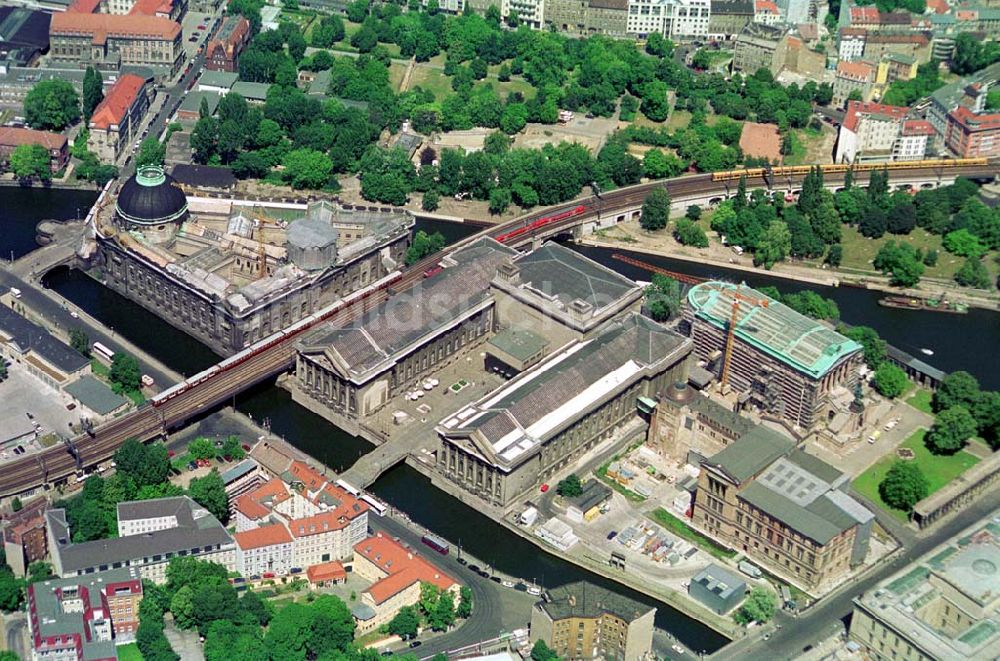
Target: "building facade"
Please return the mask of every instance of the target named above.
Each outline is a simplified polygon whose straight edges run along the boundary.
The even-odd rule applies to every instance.
[[[118,79],[92,113],[89,126],[88,148],[97,154],[100,159],[107,163],[114,163],[139,139],[142,120],[149,107],[149,95],[147,94],[146,81],[134,74],[125,74]]]
[[[442,477],[492,505],[503,508],[515,505],[523,494],[554,473],[570,465],[636,415],[636,398],[649,395],[686,376],[686,360],[692,349],[690,342],[641,315],[632,314],[610,324],[593,339],[575,342],[486,396],[443,420],[437,428],[441,443],[437,454],[437,471]]]
[[[271,524],[235,533],[234,540],[236,544],[235,571],[246,577],[270,575],[285,575],[293,568],[293,540],[286,527],[280,524]]]
[[[48,555],[47,539],[45,528],[45,512],[49,504],[47,498],[39,497],[31,501],[20,510],[5,517],[3,529],[4,550],[7,563],[16,576],[24,576],[32,563],[44,560]]]
[[[796,448],[791,440],[763,426],[759,426],[701,464],[692,517],[693,524],[710,536],[808,590],[836,584],[852,569],[863,563],[867,555],[874,515],[847,494],[849,477],[819,459]]]
[[[70,63],[80,67],[93,66],[103,69],[117,69],[122,65],[144,66],[152,68],[161,76],[172,76],[180,67],[183,56],[183,43],[180,25],[171,19],[157,16],[100,14],[66,11],[53,14],[50,26],[50,57],[54,63]]]
[[[136,569],[118,569],[98,573],[83,579],[52,579],[35,583],[27,587],[27,621],[33,661],[67,661],[81,659],[101,660],[118,658],[116,647],[134,641],[139,622],[139,607],[143,597],[142,582]]]
[[[948,540],[854,599],[849,634],[851,640],[862,646],[862,653],[868,658],[886,661],[893,659],[920,661],[931,659],[984,659],[1000,657],[1000,618],[996,615],[1000,601],[1000,574],[995,570],[1000,562],[1000,544],[997,537],[993,511],[983,520]]]
[[[749,23],[737,36],[734,47],[734,56],[732,66],[734,72],[742,72],[748,75],[752,75],[760,69],[767,69],[776,75],[781,70],[785,57],[785,48],[784,31],[779,27],[753,23]]]
[[[740,393],[740,405],[755,407],[768,416],[807,431],[822,426],[832,415],[834,393],[854,390],[862,360],[861,345],[743,285],[717,282],[697,284],[688,292],[683,325],[688,328],[695,345],[695,355],[715,373],[721,373],[729,321],[731,317],[735,292],[766,303],[744,308],[733,334],[728,385]]]
[[[668,38],[675,40],[684,40],[708,37],[712,8],[710,0],[629,0],[628,5],[627,34],[643,38],[653,33],[659,33]]]
[[[46,149],[50,158],[50,170],[54,174],[66,166],[69,157],[68,140],[65,135],[46,131],[42,131],[25,128],[0,127],[0,170],[9,171],[11,154],[21,145],[40,145]]]
[[[847,102],[847,110],[839,131],[835,159],[837,163],[850,163],[894,160],[896,145],[900,140],[910,108],[852,100]],[[899,148],[902,161],[903,154],[915,151],[916,146],[913,140],[907,140]],[[916,125],[911,125],[907,135],[918,132]]]
[[[711,4],[711,13],[709,25],[709,33],[713,38],[730,39],[739,34],[749,23],[753,22],[756,13],[754,0],[714,0]]]
[[[652,652],[652,637],[656,608],[631,599],[589,583],[576,582],[548,590],[543,599],[533,606],[530,627],[530,639],[532,643],[541,640],[561,658],[569,660],[596,659],[618,659],[624,661],[640,661],[649,657]]]
[[[205,65],[206,69],[213,71],[238,72],[238,60],[240,54],[248,44],[250,40],[250,25],[246,18],[240,15],[226,17],[216,34],[209,41],[206,48]]]
[[[868,100],[872,88],[875,82],[875,69],[871,64],[862,61],[852,62],[843,61],[837,64],[833,86],[833,96],[832,101],[835,107],[846,107],[846,103],[852,95],[860,98],[855,100],[863,101]]]
[[[965,158],[992,158],[1000,155],[1000,113],[984,113],[977,114],[965,106],[960,106],[948,114],[948,121],[945,139],[948,149],[960,157]]]
[[[545,0],[544,6],[545,16],[545,24],[553,26],[561,32],[574,35],[604,34],[615,37],[625,37],[627,28],[628,4],[627,0]]]

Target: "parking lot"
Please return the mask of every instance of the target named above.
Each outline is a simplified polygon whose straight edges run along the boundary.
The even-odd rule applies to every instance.
[[[213,26],[214,19],[211,13],[188,12],[185,16],[182,22],[182,26],[183,44],[186,56],[189,60],[197,52],[200,47],[206,45],[208,39],[215,29]],[[204,30],[196,29],[201,25],[205,26]],[[191,41],[192,36],[195,40]]]
[[[40,448],[39,441],[43,439],[50,444],[59,440],[50,435],[54,432],[63,436],[71,435],[70,425],[80,423],[79,409],[67,410],[66,406],[71,400],[67,395],[52,388],[30,374],[18,363],[12,363],[8,368],[8,377],[0,385],[0,462],[14,459],[16,455],[14,449],[19,446],[30,452]]]

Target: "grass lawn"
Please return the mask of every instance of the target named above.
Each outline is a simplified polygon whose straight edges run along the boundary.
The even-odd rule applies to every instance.
[[[933,414],[931,407],[931,402],[934,394],[931,391],[924,388],[919,388],[907,398],[905,402],[918,410],[928,414]]]
[[[92,372],[95,377],[106,380],[109,375],[109,367],[96,358],[92,358],[91,365]]]
[[[535,94],[535,89],[525,80],[520,78],[512,77],[509,81],[501,82],[492,75],[487,77],[486,82],[492,83],[504,101],[510,92],[520,93],[526,99],[532,98]]]
[[[451,79],[444,75],[443,70],[417,65],[411,75],[408,88],[413,89],[418,86],[433,93],[437,101],[440,102],[447,96],[453,92],[451,85]]]
[[[911,449],[916,457],[912,461],[916,461],[929,483],[929,495],[934,493],[963,472],[980,461],[977,457],[964,450],[950,456],[932,455],[923,442],[926,431],[922,429],[913,433],[900,447]],[[853,483],[854,489],[904,522],[908,518],[905,512],[891,508],[881,500],[878,487],[896,458],[894,453],[885,457],[856,478]]]
[[[389,67],[389,78],[392,89],[399,94],[401,84],[407,68],[405,64],[398,62],[392,62]],[[412,77],[411,79],[411,88],[412,86]]]
[[[131,643],[127,645],[118,646],[116,649],[119,661],[143,661],[143,657],[136,643]]]
[[[667,130],[671,132],[686,128],[690,123],[692,116],[690,112],[682,110],[672,112],[667,119],[666,126]],[[662,125],[647,120],[647,125],[658,126]]]
[[[736,552],[719,545],[712,540],[689,526],[683,521],[662,508],[658,508],[648,515],[652,519],[672,533],[696,545],[703,550],[720,559],[732,558],[736,556]]]

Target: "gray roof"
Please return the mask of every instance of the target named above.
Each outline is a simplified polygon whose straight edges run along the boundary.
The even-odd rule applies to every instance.
[[[272,85],[266,83],[262,83],[242,81],[237,81],[232,87],[230,91],[238,94],[249,100],[262,101],[266,100],[268,91]]]
[[[193,91],[185,96],[178,110],[187,112],[196,113],[200,111],[201,101],[203,98],[207,100],[210,115],[214,114],[221,97],[220,93],[208,91]]]
[[[193,518],[190,506],[190,499],[185,496],[168,497],[139,501],[130,501],[117,503],[117,512],[118,522],[167,517],[172,515],[178,517],[178,525],[193,525]]]
[[[711,15],[726,14],[736,14],[753,16],[755,12],[753,0],[711,0]]]
[[[29,607],[37,616],[38,634],[43,638],[77,634],[82,644],[83,660],[117,658],[114,640],[95,640],[86,612],[78,610],[64,611],[58,595],[74,589],[86,603],[87,609],[103,609],[106,605],[100,592],[110,584],[127,584],[115,587],[126,587],[138,594],[142,590],[138,569],[114,569],[81,578],[51,579],[34,583],[28,588]]]
[[[933,379],[939,381],[943,380],[947,376],[945,372],[932,366],[927,363],[892,345],[887,345],[886,350],[887,356],[891,359]]]
[[[854,524],[853,520],[844,519],[836,508],[824,497],[819,498],[808,507],[799,506],[787,498],[756,482],[749,485],[740,492],[740,498],[778,520],[788,527],[822,545]]]
[[[327,221],[319,218],[302,218],[291,223],[287,232],[287,241],[289,245],[305,249],[314,248],[324,248],[337,243],[340,232]]]
[[[232,188],[237,182],[231,168],[192,164],[180,163],[173,166],[171,176],[180,183],[196,186],[203,186],[219,188]]]
[[[714,564],[710,564],[693,577],[690,582],[702,584],[705,588],[714,593],[721,599],[725,600],[735,593],[742,594],[746,591],[746,584],[744,580],[733,572]]]
[[[596,618],[606,613],[611,614],[629,623],[657,609],[644,603],[627,597],[591,583],[580,581],[547,590],[547,599],[539,602],[536,606],[544,611],[553,621],[574,617]]]
[[[526,329],[508,328],[498,333],[490,339],[489,343],[501,351],[519,360],[524,361],[536,355],[550,344],[545,337]]]
[[[256,469],[258,465],[254,460],[249,458],[242,461],[235,466],[223,472],[221,476],[224,484],[229,484],[240,478]]]
[[[943,107],[946,113],[955,109],[964,94],[964,90],[969,84],[978,82],[990,85],[1000,80],[1000,61],[966,77],[939,88],[930,95],[933,101]]]
[[[230,72],[209,70],[205,70],[199,78],[198,83],[200,85],[210,86],[229,89],[238,81],[238,73],[234,72]]]
[[[736,442],[730,444],[705,462],[708,465],[718,468],[740,483],[756,475],[780,457],[789,453],[795,446],[794,442],[778,433],[762,426],[756,426]]]
[[[309,354],[329,351],[335,354],[354,380],[362,382],[379,372],[380,368],[408,354],[414,344],[425,340],[442,329],[459,322],[489,299],[488,284],[500,263],[515,252],[491,239],[483,239],[450,255],[453,264],[412,290],[401,293],[379,307],[374,314],[364,315],[361,324],[344,327],[324,326],[302,340],[302,352]]]
[[[86,367],[89,361],[78,352],[48,333],[45,329],[36,325],[6,306],[0,306],[0,332],[11,337],[21,351],[31,350],[64,372],[69,373],[75,372]]]
[[[85,407],[100,415],[108,415],[128,403],[127,399],[116,393],[104,383],[89,375],[85,375],[64,387],[64,391],[76,399]]]
[[[49,510],[46,515],[47,523],[56,542],[50,549],[56,566],[61,568],[63,575],[111,568],[115,565],[142,565],[166,560],[182,552],[190,554],[194,548],[205,550],[233,544],[233,539],[218,520],[188,497],[184,496],[190,517],[178,512],[178,527],[142,534],[110,539],[104,539],[74,544],[69,541],[71,532],[65,522],[65,511],[61,509]]]
[[[635,282],[604,266],[558,243],[550,242],[516,259],[515,263],[518,269],[521,283],[557,300],[563,308],[578,300],[588,303],[596,310],[612,305],[640,288]]]
[[[580,495],[568,499],[571,504],[583,512],[586,512],[610,498],[612,494],[612,490],[598,480],[594,479],[590,479],[583,485],[583,489]]]
[[[699,392],[692,391],[689,398],[678,403],[669,397],[662,397],[660,401],[671,406],[686,406],[696,413],[702,416],[722,429],[730,430],[734,436],[741,437],[753,430],[756,425],[749,419],[720,404]]]

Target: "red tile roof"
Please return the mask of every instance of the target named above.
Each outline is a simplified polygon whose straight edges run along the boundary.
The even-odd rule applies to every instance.
[[[903,122],[902,134],[905,136],[923,135],[932,136],[936,133],[933,127],[928,121],[922,120],[908,120]]]
[[[314,492],[320,489],[327,480],[317,471],[303,462],[294,460],[289,468],[289,472],[293,475],[295,480],[302,482],[308,492]]]
[[[181,29],[179,24],[169,19],[155,16],[127,15],[95,14],[68,11],[53,13],[50,25],[50,34],[90,34],[94,44],[104,44],[108,36],[156,38],[162,40],[174,40],[180,35]]]
[[[71,12],[88,13],[97,13],[100,7],[100,0],[76,0],[68,7],[67,11]]]
[[[158,14],[162,14],[169,17],[173,9],[172,1],[168,0],[137,0],[128,14],[135,15],[141,15],[154,16]]]
[[[318,513],[314,516],[291,520],[289,523],[292,535],[296,537],[307,537],[311,535],[320,534],[344,528],[350,523],[350,519],[344,517],[336,512],[335,510]]]
[[[244,550],[248,550],[281,544],[291,544],[293,540],[286,528],[282,525],[278,524],[273,524],[234,534],[234,539],[239,547]]]
[[[926,8],[933,10],[937,14],[946,14],[951,9],[947,1],[948,0],[926,0]]]
[[[982,114],[976,114],[968,108],[964,106],[959,106],[949,114],[949,119],[964,127],[967,131],[972,132],[1000,129],[1000,113]]]
[[[315,565],[308,567],[306,571],[307,579],[312,583],[333,580],[338,581],[346,578],[346,572],[342,564],[338,561],[332,561]]]
[[[272,507],[276,504],[283,502],[290,497],[284,482],[273,477],[256,489],[237,498],[234,504],[235,509],[251,520],[258,520],[269,515]]]
[[[368,588],[367,592],[371,595],[376,604],[382,603],[417,582],[428,582],[443,590],[455,585],[456,581],[415,552],[386,537],[380,533],[361,542],[355,546],[355,552],[370,561],[388,575]]]
[[[863,23],[878,23],[880,15],[878,8],[874,6],[859,7],[855,6],[850,8],[850,20],[852,24]]]
[[[0,145],[14,147],[26,144],[40,144],[48,150],[62,149],[68,143],[65,135],[46,131],[42,131],[25,128],[0,127]]]
[[[775,14],[779,14],[777,5],[771,0],[756,0],[755,5],[755,10],[762,13],[765,12]]]
[[[863,28],[849,27],[841,27],[840,30],[840,35],[842,38],[848,36],[859,36],[863,37],[867,34],[867,30]]]
[[[837,76],[848,78],[859,81],[870,81],[876,69],[870,64],[863,62],[859,62],[839,61],[836,70]]]
[[[106,130],[113,125],[118,125],[122,123],[144,87],[145,83],[144,79],[134,74],[125,74],[118,79],[103,99],[94,110],[91,119],[91,127]]]
[[[909,111],[908,107],[895,106],[870,102],[864,102],[852,100],[849,102],[843,123],[843,127],[851,131],[857,132],[857,127],[862,117],[867,115],[874,114],[885,115],[897,119],[903,119]]]

